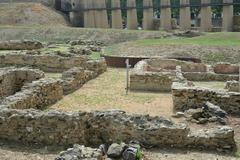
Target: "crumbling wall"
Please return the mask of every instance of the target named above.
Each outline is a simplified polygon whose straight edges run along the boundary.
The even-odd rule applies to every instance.
[[[25,83],[34,81],[44,77],[44,73],[43,72],[39,70],[35,70],[27,68],[17,68],[19,69],[13,68],[3,68],[5,69],[0,69],[0,97],[3,98],[13,94],[18,91],[22,89],[21,88]]]
[[[239,72],[239,65],[227,63],[219,63],[214,66],[214,71],[215,73],[224,74],[238,74]]]
[[[20,91],[12,95],[5,98],[0,105],[4,105],[5,108],[24,109],[34,108],[39,109],[44,109],[48,106],[55,103],[61,99],[63,95],[63,90],[60,81],[52,79],[44,78],[40,79],[40,80],[25,84]]]
[[[130,75],[130,89],[133,90],[138,90],[153,91],[170,92],[172,83],[176,77],[175,73],[173,72],[157,72],[159,73],[151,72],[143,72],[141,73],[135,73]]]
[[[193,72],[202,73],[206,73],[207,69],[207,66],[203,64],[199,63],[195,63],[170,59],[148,59],[139,62],[135,65],[133,71],[130,76],[130,89],[133,90],[157,91],[164,92],[170,92],[171,90],[172,83],[179,80],[176,75],[177,74],[176,67],[178,66],[181,68],[180,71],[182,70],[186,72],[192,73]],[[184,80],[184,77],[179,78]],[[182,77],[182,72],[181,75]]]
[[[81,67],[75,67],[63,72],[62,77],[62,84],[64,92],[64,94],[68,94],[78,89],[79,88],[88,81],[96,77],[101,74],[107,70],[107,66],[104,60],[102,58],[101,60],[93,61],[88,61],[86,67],[88,69],[85,69]]]
[[[149,60],[145,60],[150,67],[157,68],[172,70],[175,70],[176,68],[176,66],[181,66],[183,72],[207,72],[207,66],[205,64],[199,63],[195,63],[183,61],[181,61],[173,59],[147,59]]]
[[[239,78],[239,76],[238,75],[226,74],[217,74],[213,72],[184,72],[182,73],[184,77],[190,81],[222,81],[226,82],[224,81],[238,80]]]
[[[55,111],[44,112],[35,110],[0,110],[0,139],[11,140],[21,142],[35,143],[47,145],[69,145],[77,143],[89,146],[98,146],[103,143],[110,144],[114,142],[128,142],[131,140],[137,140],[145,146],[153,146],[157,147],[162,146],[180,147],[180,148],[189,146],[192,148],[212,148],[210,149],[224,148],[233,149],[235,146],[233,130],[229,127],[224,127],[212,129],[211,130],[191,131],[183,124],[175,124],[170,120],[160,117],[153,117],[131,114],[127,114],[122,111],[96,112],[87,113],[83,112],[67,113]]]
[[[34,54],[27,53],[29,54],[23,53],[8,53],[4,54],[1,54],[0,59],[0,66],[8,66],[12,65],[19,66],[29,66],[40,69],[47,72],[61,72],[69,69],[75,67],[86,67],[88,59],[86,56],[71,56],[67,57],[61,56],[54,54],[44,54],[40,55]]]
[[[186,110],[191,108],[202,107],[204,103],[209,102],[219,106],[222,109],[231,114],[234,114],[239,115],[240,113],[240,93],[234,92],[229,92],[222,90],[216,90],[207,88],[199,87],[190,87],[177,82],[174,82],[172,86],[172,92],[174,108],[176,110]]]
[[[226,89],[231,92],[240,92],[240,82],[238,81],[227,81],[226,84],[225,89]]]
[[[12,40],[10,41],[0,41],[0,50],[30,50],[43,48],[43,47],[42,43],[36,41],[22,40]]]

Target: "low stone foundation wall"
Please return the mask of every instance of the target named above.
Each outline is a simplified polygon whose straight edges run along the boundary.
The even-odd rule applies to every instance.
[[[62,83],[64,94],[68,94],[73,92],[80,88],[80,87],[88,81],[96,77],[101,74],[107,70],[107,67],[105,62],[102,58],[102,60],[92,61],[88,61],[87,69],[85,69],[81,67],[75,67],[63,72],[61,80],[62,80]]]
[[[47,72],[62,72],[74,67],[86,67],[88,59],[86,56],[75,56],[77,55],[67,57],[61,56],[54,54],[43,54],[37,55],[22,53],[7,53],[5,54],[1,54],[0,59],[0,66],[4,67],[7,66],[29,66],[31,67],[40,69]]]
[[[184,72],[182,73],[185,78],[190,81],[222,81],[226,82],[224,81],[238,80],[239,78],[239,76],[238,75],[224,74],[217,74],[213,72]]]
[[[189,87],[180,83],[175,82],[172,86],[172,92],[174,108],[175,110],[179,110],[183,111],[192,108],[202,107],[204,103],[209,102],[213,103],[213,104],[217,105],[230,114],[240,115],[240,93],[234,92],[229,92],[222,90],[215,90],[207,88],[199,87]]]
[[[1,105],[5,108],[22,109],[36,108],[37,109],[44,109],[48,106],[55,103],[61,99],[63,95],[63,90],[60,81],[52,79],[44,78],[37,81],[31,82],[33,83],[28,83],[23,86],[21,90],[13,95],[7,97],[0,103],[0,107]]]
[[[178,65],[181,69],[180,70],[181,73],[181,70],[191,72],[189,73],[198,71],[200,71],[196,73],[206,73],[207,69],[207,66],[203,64],[199,63],[195,63],[170,59],[147,59],[137,63],[134,67],[133,71],[130,76],[130,89],[133,90],[155,91],[164,92],[170,92],[172,84],[174,81],[178,81],[177,74],[176,68]]]
[[[171,90],[172,83],[176,77],[175,73],[173,72],[161,72],[157,73],[153,72],[147,72],[143,73],[139,73],[131,74],[130,79],[130,89],[133,90],[138,90],[151,91],[166,92],[170,92]]]
[[[238,81],[230,81],[226,82],[225,90],[226,89],[231,92],[240,92],[240,82]]]
[[[191,131],[183,124],[175,124],[171,121],[160,117],[153,117],[131,114],[127,114],[121,111],[97,112],[86,113],[86,112],[67,113],[54,111],[45,112],[34,110],[8,110],[0,110],[0,138],[7,140],[16,141],[24,143],[35,143],[47,145],[63,145],[65,146],[75,144],[75,143],[82,144],[89,146],[98,146],[103,143],[108,144],[115,142],[128,142],[131,140],[136,140],[145,146],[155,146],[153,147],[167,146],[183,148],[185,147],[211,149],[223,148],[224,149],[234,149],[235,145],[234,138],[234,131],[229,127],[223,127],[207,130],[199,130]]]
[[[149,60],[145,60],[145,61],[150,68],[164,69],[171,70],[175,70],[176,68],[176,66],[181,66],[182,72],[207,72],[207,66],[205,64],[201,63],[195,63],[183,61],[172,59],[147,59]]]
[[[2,68],[4,69],[0,69],[0,97],[3,98],[13,94],[18,91],[22,89],[20,88],[26,83],[33,82],[31,81],[37,80],[44,77],[44,73],[43,72],[39,70],[35,70],[27,68]]]
[[[23,41],[19,40],[12,40],[10,41],[0,41],[0,50],[30,50],[43,48],[43,47],[42,43],[34,41],[24,40]]]
[[[238,74],[239,72],[239,65],[232,64],[228,63],[220,63],[216,64],[213,68],[215,73],[224,74]]]
[[[3,98],[0,103],[3,108],[26,109],[33,108],[40,109],[44,109],[50,105],[54,104],[62,98],[63,94],[67,94],[72,92],[80,88],[83,84],[92,79],[96,77],[100,74],[106,71],[107,67],[105,62],[102,58],[101,60],[91,61],[87,61],[83,67],[75,67],[63,72],[61,79],[54,79],[44,78],[44,72],[37,70],[24,68],[20,69],[13,68],[11,69],[8,68],[2,69],[2,74],[0,71],[0,80],[2,80],[0,84],[0,90],[1,98]]]

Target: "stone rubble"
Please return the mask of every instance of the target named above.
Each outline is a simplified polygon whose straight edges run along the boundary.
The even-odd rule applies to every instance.
[[[59,156],[54,160],[106,160],[142,160],[143,156],[143,153],[139,144],[131,144],[131,141],[130,144],[121,143],[121,144],[114,143],[109,146],[106,153],[103,152],[101,146],[103,146],[103,144],[97,149],[98,148],[93,149],[95,148],[86,147],[82,145],[74,144],[72,148],[67,149],[66,151],[60,152]]]
[[[223,110],[230,114],[236,115],[240,115],[240,100],[239,102],[240,97],[240,93],[238,92],[228,92],[224,90],[218,90],[201,87],[193,86],[188,86],[184,84],[178,82],[174,82],[172,86],[172,93],[174,109],[176,111],[184,111],[198,106],[200,109],[205,104],[203,103],[209,102],[220,107]]]
[[[220,124],[225,125],[227,124],[227,113],[221,109],[220,108],[219,106],[216,106],[208,102],[205,104],[204,104],[202,108],[191,109],[187,110],[184,112],[184,116],[187,120],[188,121],[192,121],[190,122],[201,124],[205,124],[209,122],[216,122]]]
[[[0,41],[0,50],[30,50],[39,49],[44,47],[42,43],[36,41],[24,40],[11,40],[9,41]]]
[[[238,81],[227,81],[225,86],[225,90],[226,89],[231,92],[240,92],[240,82]]]

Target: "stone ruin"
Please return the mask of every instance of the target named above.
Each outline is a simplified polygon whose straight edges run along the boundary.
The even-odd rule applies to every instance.
[[[238,81],[227,81],[226,84],[225,89],[226,89],[231,92],[240,92],[240,82]]]
[[[240,115],[240,103],[239,82],[236,81],[239,79],[239,66],[225,63],[219,63],[213,66],[208,66],[204,64],[200,63],[195,63],[182,61],[171,59],[149,59],[147,60],[143,60],[136,64],[130,76],[130,89],[133,90],[154,91],[163,92],[172,92],[173,103],[175,111],[187,111],[185,110],[200,108],[197,112],[202,114],[203,112],[202,108],[206,107],[205,106],[206,102],[212,103],[212,105],[217,105],[223,110],[230,114],[236,115]],[[229,81],[226,85],[227,90],[221,89],[223,90],[212,89],[201,87],[196,86],[190,81]],[[184,116],[184,113],[180,114]],[[200,118],[206,118],[205,116]]]
[[[138,141],[141,146],[150,147],[163,147],[161,146],[180,148],[213,149],[223,149],[232,150],[235,148],[234,133],[233,128],[226,126],[216,126],[215,128],[202,130],[192,130],[185,124],[181,123],[177,124],[170,120],[162,117],[153,117],[146,115],[128,114],[119,110],[101,112],[97,111],[91,112],[64,112],[52,110],[52,111],[45,110],[51,105],[60,100],[64,95],[72,93],[88,81],[105,72],[107,68],[105,60],[101,59],[97,60],[91,60],[85,56],[73,54],[69,56],[58,54],[30,54],[26,52],[12,52],[14,53],[3,54],[0,58],[0,65],[5,68],[0,69],[0,92],[1,96],[0,107],[0,139],[5,140],[32,144],[70,146],[76,144],[81,144],[86,146],[97,147],[102,144],[110,145],[116,142],[128,142],[132,140]],[[201,72],[207,72],[207,66],[203,64],[195,64],[173,60],[163,60],[161,64],[164,66],[159,68],[154,61],[147,60],[139,63],[136,67],[142,68],[141,72],[153,72],[160,73],[159,77],[164,77],[167,83],[161,86],[167,85],[166,90],[172,89],[176,106],[175,109],[185,109],[185,101],[189,101],[176,94],[182,92],[182,87],[189,87],[183,73],[187,71],[203,73]],[[69,157],[76,154],[81,157],[83,155],[93,159],[99,156],[106,156],[106,154],[99,153],[97,149],[87,148],[79,145],[75,145],[74,148],[60,154],[60,159],[62,155]],[[229,105],[228,113],[239,113],[239,107],[237,107],[239,94],[232,92],[226,93],[231,100],[223,106],[219,105],[222,108]],[[43,71],[52,72],[61,72],[63,76],[57,79],[46,78]],[[210,102],[214,104],[220,98],[212,92],[216,100]],[[180,89],[175,87],[177,84],[181,84]],[[179,94],[185,97],[187,94]],[[16,67],[8,67],[6,66],[18,66]],[[235,97],[236,101],[232,101]],[[83,154],[85,150],[87,153]],[[178,67],[174,70],[177,65]]]
[[[0,50],[30,50],[39,49],[44,47],[42,43],[40,42],[33,41],[27,40],[13,40],[9,41],[0,41]]]
[[[176,66],[181,66],[181,73],[183,77],[190,81],[220,81],[239,80],[238,71],[233,65],[228,65],[229,70],[225,69],[225,70],[221,69],[220,64],[218,64],[215,66],[208,66],[204,64],[200,63],[196,63],[183,61],[172,59],[163,59],[159,58],[157,59],[149,59],[138,62],[134,67],[132,74],[130,76],[130,89],[133,90],[155,91],[166,92],[170,92],[172,87],[173,82],[178,81],[176,75]]]
[[[150,59],[148,60],[144,60],[135,65],[134,70],[130,77],[130,89],[133,90],[158,91],[171,91],[172,93],[174,107],[175,111],[183,111],[197,106],[201,108],[203,107],[204,103],[209,102],[219,106],[228,113],[238,115],[240,114],[240,101],[239,103],[240,96],[240,92],[230,92],[226,90],[222,90],[212,89],[202,87],[194,86],[194,84],[188,81],[220,81],[239,80],[239,68],[236,69],[236,65],[232,65],[220,63],[213,66],[208,66],[204,64],[200,63],[195,63],[169,59]],[[223,65],[227,66],[227,69],[221,66]]]
[[[43,78],[43,75],[39,70],[25,69],[33,72],[30,73],[41,73],[37,78],[23,84],[21,90],[7,97],[0,103],[0,139],[25,143],[33,143],[41,145],[56,145],[67,146],[75,144],[81,144],[94,147],[104,144],[110,144],[121,141],[128,142],[134,139],[144,146],[155,147],[168,146],[180,148],[203,148],[216,149],[218,148],[231,150],[235,148],[234,135],[232,128],[225,126],[215,128],[207,130],[192,130],[185,124],[176,124],[170,120],[162,117],[151,117],[147,115],[127,114],[123,111],[87,112],[71,112],[49,111],[44,111],[48,106],[58,101],[64,93],[68,93],[74,88],[78,88],[86,81],[96,76],[102,72],[106,66],[102,63],[95,62],[88,66],[99,70],[91,71],[85,71],[81,68],[73,68],[63,73],[63,79],[53,79]],[[6,74],[10,70],[24,70],[23,69],[4,69]],[[66,87],[67,82],[73,84],[69,86],[78,86],[76,87]],[[99,65],[102,67],[95,67]]]

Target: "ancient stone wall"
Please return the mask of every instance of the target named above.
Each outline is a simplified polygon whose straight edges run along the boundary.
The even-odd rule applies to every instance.
[[[175,70],[176,68],[176,66],[181,66],[183,72],[206,72],[207,70],[207,66],[205,64],[199,63],[194,63],[190,62],[182,61],[171,59],[150,59],[145,61],[147,62],[147,63],[150,67],[155,68],[166,69],[171,70]]]
[[[87,62],[87,66],[85,69],[81,67],[74,67],[62,73],[62,83],[64,94],[68,94],[78,89],[79,88],[88,81],[96,77],[107,70],[107,66],[104,60],[102,58],[101,60],[89,61]]]
[[[138,62],[134,67],[134,69],[130,76],[130,89],[133,90],[157,91],[164,92],[170,92],[173,81],[178,81],[176,74],[180,74],[176,72],[176,67],[178,66],[183,70],[187,72],[191,72],[204,73],[207,71],[207,66],[203,64],[199,63],[194,63],[176,60],[170,59],[149,59]],[[180,79],[184,79],[183,77]],[[182,77],[182,72],[181,75]]]
[[[225,81],[223,82],[234,80],[238,80],[239,78],[239,76],[238,75],[224,74],[217,74],[213,72],[184,72],[182,73],[184,77],[190,81]]]
[[[240,92],[240,82],[238,81],[227,81],[226,84],[225,89],[226,89],[231,92]]]
[[[57,80],[46,78],[45,78],[40,79],[40,80],[25,84],[21,89],[22,90],[18,92],[5,98],[0,104],[7,108],[22,109],[36,108],[37,109],[44,109],[50,105],[54,104],[55,103],[61,99],[63,95],[63,90],[60,82]]]
[[[18,91],[22,89],[21,88],[25,83],[34,81],[44,77],[44,73],[42,71],[25,68],[15,69],[17,68],[3,68],[5,69],[0,69],[0,97],[3,98],[13,94]]]
[[[214,66],[214,71],[215,73],[224,74],[238,74],[239,72],[239,65],[227,63],[219,63]]]
[[[0,110],[0,138],[2,139],[21,142],[35,143],[47,145],[63,145],[65,146],[77,143],[89,146],[98,146],[103,143],[110,144],[114,142],[128,142],[131,140],[137,140],[144,146],[158,147],[163,146],[179,147],[181,148],[190,146],[192,148],[206,148],[211,149],[224,148],[233,149],[235,146],[233,130],[229,127],[222,127],[209,130],[191,131],[183,124],[175,124],[171,121],[167,119],[159,117],[153,117],[131,114],[127,114],[121,111],[97,112],[93,112],[89,113],[83,112],[68,113],[55,111],[46,112],[34,110],[8,110]]]
[[[133,90],[138,90],[151,91],[170,92],[171,90],[171,86],[173,81],[176,77],[175,73],[173,72],[144,72],[140,73],[135,73],[130,75],[130,89]]]
[[[16,53],[2,53],[0,57],[0,66],[14,66],[12,65],[19,66],[29,66],[40,69],[47,72],[61,72],[69,69],[73,67],[86,67],[86,66],[88,59],[86,56],[75,56],[77,55],[71,56],[62,56],[54,54],[44,54],[40,55],[36,54]]]
[[[183,111],[191,108],[202,107],[204,103],[209,102],[219,106],[222,109],[231,114],[239,115],[240,113],[240,100],[239,102],[240,97],[240,93],[236,92],[229,92],[222,90],[216,90],[207,88],[199,87],[190,87],[177,82],[174,82],[172,86],[172,93],[174,108],[176,110],[181,110]]]
[[[30,50],[43,48],[43,47],[42,43],[34,41],[22,40],[24,41],[18,40],[12,40],[10,41],[0,41],[0,50]]]

